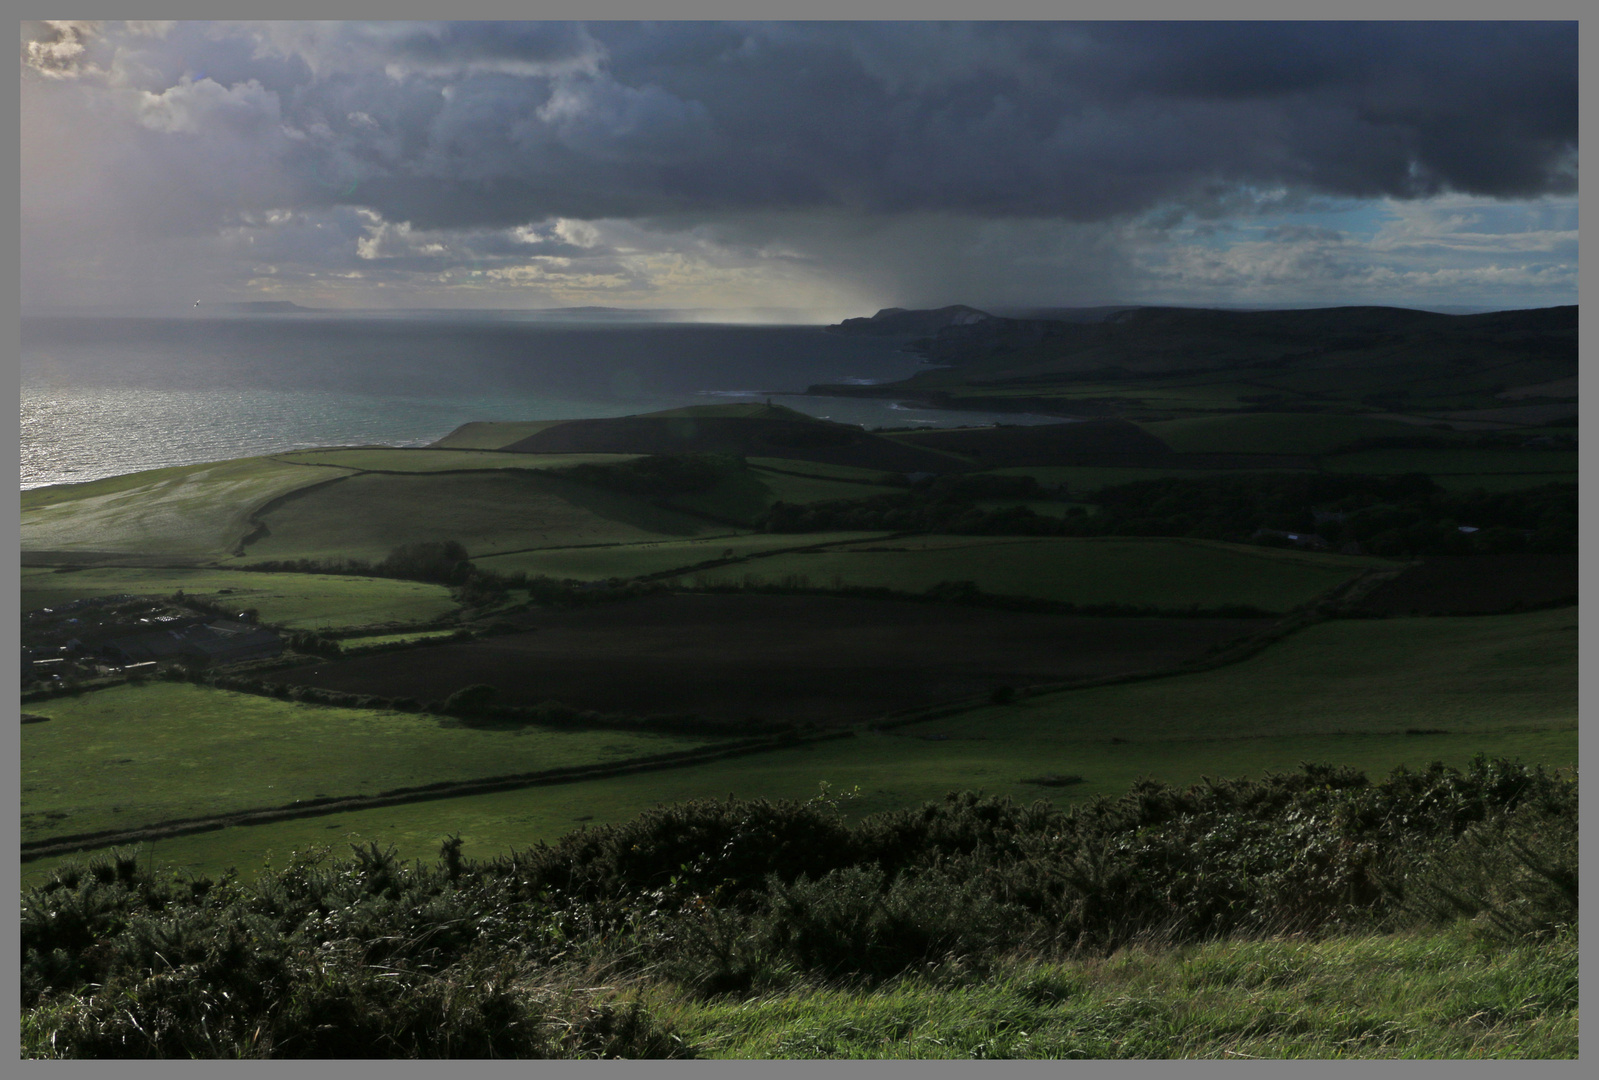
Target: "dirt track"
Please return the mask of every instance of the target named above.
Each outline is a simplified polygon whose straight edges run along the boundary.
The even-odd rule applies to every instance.
[[[273,675],[282,681],[351,692],[439,701],[467,684],[488,683],[498,687],[504,704],[535,704],[552,699],[585,708],[636,715],[693,713],[722,719],[791,719],[826,723],[865,721],[891,711],[1021,685],[1166,668],[1265,626],[1260,619],[1099,618],[1003,612],[951,605],[826,597],[680,594],[525,616],[528,632],[287,669]]]

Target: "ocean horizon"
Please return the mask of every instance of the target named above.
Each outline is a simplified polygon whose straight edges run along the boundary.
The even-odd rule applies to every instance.
[[[870,428],[1061,422],[1061,416],[928,409],[893,400],[810,396],[802,392],[813,383],[868,384],[900,380],[926,367],[898,341],[829,334],[820,326],[592,319],[510,319],[495,313],[362,314],[306,313],[252,317],[24,316],[22,323],[20,487],[24,490],[160,468],[328,445],[424,446],[466,422],[618,416],[697,404],[774,398],[804,413]]]

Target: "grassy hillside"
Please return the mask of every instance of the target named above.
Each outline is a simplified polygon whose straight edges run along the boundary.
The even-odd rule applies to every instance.
[[[698,799],[492,861],[473,859],[452,839],[434,864],[406,862],[374,842],[343,857],[306,849],[254,880],[167,875],[130,852],[64,867],[22,898],[23,1057],[957,1057],[961,1058],[1575,1056],[1578,1000],[1576,778],[1480,756],[1458,771],[1440,763],[1374,780],[1357,771],[1314,764],[1257,779],[1223,778],[1184,788],[1147,781],[1068,813],[964,792],[894,813],[846,819],[847,796],[796,801]]]
[[[910,537],[873,544],[860,544],[818,552],[781,555],[695,573],[692,581],[705,584],[739,583],[751,576],[772,584],[801,579],[814,588],[870,586],[919,593],[941,582],[972,581],[985,592],[1085,604],[1115,603],[1176,609],[1194,606],[1248,605],[1272,612],[1285,612],[1369,569],[1391,565],[1381,560],[1272,550],[1219,542],[1151,539],[1049,539],[954,537]]]
[[[737,405],[696,407],[624,417],[573,420],[547,426],[503,448],[514,452],[538,453],[722,454],[790,459],[888,472],[943,471],[962,465],[958,459],[871,434],[859,427],[823,420],[780,406]]]
[[[1181,381],[1195,383],[1208,374],[1253,384],[1255,401],[1300,398],[1312,408],[1324,407],[1330,398],[1354,405],[1373,397],[1414,407],[1464,407],[1459,398],[1493,400],[1493,395],[1510,387],[1570,377],[1575,373],[1577,308],[1568,307],[1455,316],[1381,306],[1250,312],[1147,307],[1119,312],[1098,323],[1022,320],[993,320],[945,329],[917,346],[924,356],[943,367],[892,386],[854,390],[874,395],[901,394],[920,388],[940,388],[953,397],[1007,395],[1022,398],[1072,391],[1079,382],[1119,383],[1117,398],[1136,401],[1145,389]]]
[[[565,422],[557,420],[504,422],[498,421],[476,421],[466,423],[430,445],[437,448],[488,450],[498,450],[544,429]]]
[[[219,556],[227,555],[251,529],[249,517],[253,510],[292,491],[325,482],[349,472],[338,469],[314,469],[265,458],[246,458],[223,462],[150,471],[81,484],[34,489],[22,493],[21,541],[23,550],[104,551]]]
[[[1476,941],[1461,927],[1445,931],[1411,930],[1390,935],[1345,935],[1323,940],[1285,939],[1217,942],[1173,948],[1136,946],[1111,957],[1058,962],[1011,960],[980,981],[912,977],[874,990],[815,985],[751,1000],[658,1000],[654,1012],[712,1059],[1255,1059],[1574,1058],[1578,1052],[1574,941],[1555,948]]]
[[[426,621],[457,609],[447,587],[423,582],[338,575],[274,574],[205,569],[177,570],[90,568],[63,573],[47,568],[22,569],[21,610],[25,612],[89,597],[125,593],[135,595],[169,595],[180,590],[196,598],[258,610],[262,622],[298,629],[340,628],[378,623]]]
[[[654,507],[644,500],[536,474],[506,473],[396,475],[365,473],[277,504],[259,515],[269,532],[249,545],[248,557],[255,561],[300,558],[380,558],[403,542],[459,540],[474,557],[505,551],[551,546],[637,541],[660,537],[690,537],[727,529],[695,518]]]

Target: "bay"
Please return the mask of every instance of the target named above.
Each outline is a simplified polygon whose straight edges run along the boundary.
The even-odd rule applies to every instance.
[[[773,399],[808,414],[869,427],[1060,422],[1058,417],[922,409],[892,400],[806,396],[800,392],[814,383],[876,383],[903,379],[924,367],[899,341],[831,335],[820,327],[489,318],[458,314],[372,317],[320,314],[225,318],[34,317],[22,319],[21,488],[76,482],[147,469],[328,445],[427,445],[466,421],[597,418],[714,402]]]

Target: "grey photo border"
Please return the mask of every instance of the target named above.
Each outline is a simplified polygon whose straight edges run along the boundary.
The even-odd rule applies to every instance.
[[[987,20],[1118,19],[1308,19],[1328,16],[1311,4],[1239,0],[1207,0],[1199,4],[1178,4],[1170,0],[1082,0],[1068,5],[1037,0],[809,0],[676,0],[664,5],[632,0],[546,0],[536,5],[503,0],[462,0],[446,5],[415,0],[348,0],[332,5],[283,0],[269,7],[275,19],[379,19],[420,18],[445,12],[456,18],[695,19]],[[1212,1062],[1187,1060],[1178,1062],[1123,1061],[1055,1062],[790,1062],[462,1062],[449,1065],[451,1075],[464,1068],[477,1076],[629,1076],[650,1076],[651,1080],[713,1076],[769,1078],[855,1076],[957,1077],[1158,1076],[1353,1076],[1423,1075],[1498,1078],[1506,1067],[1499,1061],[1378,1062]],[[1535,0],[1514,4],[1467,0],[1343,0],[1332,13],[1338,19],[1501,19],[1577,20],[1583,7],[1572,0]],[[73,1062],[71,1066],[21,1061],[18,1076],[115,1074],[119,1077],[215,1076],[218,1069],[295,1077],[323,1077],[333,1072],[332,1062],[233,1063]],[[11,839],[2,879],[11,897],[19,897],[20,782],[16,743],[11,744],[3,780]],[[184,19],[242,17],[260,5],[160,0],[142,5],[139,16]],[[7,336],[0,368],[20,392],[20,265],[4,294]],[[338,1062],[339,1077],[435,1077],[440,1069],[430,1062]],[[1585,714],[1599,685],[1587,662],[1596,656],[1584,614],[1581,619],[1579,713]],[[1516,1069],[1551,1076],[1580,1075],[1580,1062],[1522,1062]],[[20,989],[14,978],[5,984],[7,1028],[17,1046]],[[67,15],[109,17],[124,5],[80,0]],[[1596,537],[1593,499],[1581,499],[1582,549]],[[20,508],[12,503],[3,512],[11,536],[19,537]],[[1599,583],[1587,578],[1578,595],[1586,612],[1599,589]],[[20,122],[16,108],[7,112],[11,147],[19,148]],[[1592,740],[1580,745],[1579,760],[1585,772],[1599,753]],[[4,954],[16,972],[18,942],[14,934],[5,937]],[[1589,805],[1580,814],[1583,831],[1592,829],[1596,811]],[[19,250],[20,221],[7,227],[12,251]],[[1593,79],[1582,81],[1582,106],[1591,104]],[[20,467],[19,441],[7,444],[6,456]],[[7,578],[7,596],[16,603],[20,580]],[[1584,70],[1595,51],[1584,42],[1580,55]],[[1594,405],[1582,398],[1581,422],[1595,413]],[[1580,909],[1586,925],[1595,902],[1591,896]],[[1594,349],[1581,349],[1578,364],[1585,364]],[[9,638],[20,634],[17,624],[7,624]],[[1592,1025],[1583,1021],[1579,1030],[1585,1039]],[[1591,290],[1585,282],[1578,293],[1583,300]]]

